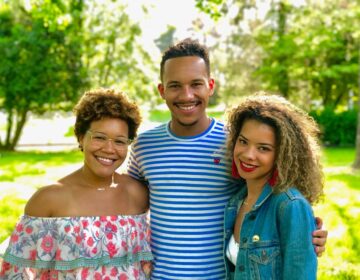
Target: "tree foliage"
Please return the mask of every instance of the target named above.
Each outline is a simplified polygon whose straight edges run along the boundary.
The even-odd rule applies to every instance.
[[[40,1],[34,1],[32,7],[26,7],[19,2],[15,1],[8,5],[2,4],[0,8],[0,51],[1,55],[0,72],[0,100],[1,110],[6,114],[7,120],[6,135],[0,139],[0,149],[14,150],[30,112],[41,114],[50,109],[57,109],[67,107],[78,95],[78,90],[84,86],[86,73],[81,62],[82,43],[76,35],[82,29],[80,16],[82,12],[83,5],[81,0],[73,0],[66,4],[61,1]]]
[[[137,40],[141,33],[139,25],[130,18],[127,12],[127,6],[120,1],[107,1],[91,1],[87,2],[86,13],[88,15],[84,21],[84,46],[85,50],[84,57],[85,64],[90,74],[91,87],[117,87],[139,102],[150,101],[154,93],[153,80],[155,71],[152,59]]]
[[[230,79],[237,77],[247,78],[243,83],[253,86],[232,87],[233,94],[240,92],[244,89],[260,88],[278,92],[296,102],[310,104],[309,100],[318,100],[322,106],[335,107],[347,104],[349,91],[357,92],[358,54],[357,47],[357,35],[360,22],[359,9],[360,5],[359,1],[349,1],[327,0],[321,2],[308,0],[305,5],[294,5],[295,1],[280,0],[276,1],[234,0],[197,0],[197,5],[203,12],[207,12],[215,19],[220,18],[209,11],[216,4],[215,12],[221,12],[225,18],[231,9],[237,9],[230,20],[233,31],[228,41],[226,65],[230,69],[239,69],[238,65],[249,65],[248,75],[229,75]],[[249,54],[253,49],[257,55],[257,59],[252,58],[251,63],[247,63],[245,54]],[[254,87],[254,77],[258,78],[258,85]],[[225,82],[231,84],[231,80]],[[265,10],[265,15],[261,14]]]
[[[73,0],[31,0],[27,1],[21,0],[10,1],[0,0],[0,53],[5,54],[0,57],[0,110],[5,113],[7,119],[6,132],[0,139],[0,149],[13,150],[18,142],[22,131],[30,112],[36,114],[42,114],[47,111],[63,109],[67,110],[71,109],[81,93],[91,87],[116,87],[127,93],[134,99],[140,102],[151,100],[155,89],[152,81],[155,75],[154,64],[150,56],[136,39],[141,35],[141,29],[128,15],[126,6],[119,1],[106,0],[101,2],[95,1]]]
[[[326,1],[325,5],[319,5],[315,2],[298,10],[294,20],[293,35],[296,41],[298,51],[294,57],[293,76],[296,91],[299,90],[299,81],[307,84],[312,98],[321,100],[323,106],[335,108],[340,105],[345,105],[348,100],[348,95],[350,91],[357,91],[358,54],[357,49],[357,27],[360,23],[359,4],[351,1]]]

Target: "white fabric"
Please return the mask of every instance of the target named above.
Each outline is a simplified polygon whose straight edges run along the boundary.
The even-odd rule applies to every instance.
[[[236,266],[237,257],[239,249],[239,244],[235,241],[233,233],[228,244],[226,251],[226,257]]]

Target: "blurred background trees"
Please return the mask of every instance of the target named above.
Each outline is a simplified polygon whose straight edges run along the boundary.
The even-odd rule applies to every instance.
[[[154,90],[153,79],[155,66],[149,55],[135,39],[142,34],[138,24],[132,22],[126,12],[126,6],[116,1],[104,1],[100,3],[96,1],[72,0],[39,0],[25,1],[18,0],[14,1],[0,1],[0,109],[6,116],[6,125],[5,132],[0,138],[0,149],[7,150],[14,150],[18,142],[27,119],[30,113],[41,114],[51,111],[62,110],[70,110],[82,92],[91,87],[103,87],[116,86],[127,91],[131,97],[140,102],[151,100]]]
[[[279,93],[310,112],[323,128],[323,141],[329,145],[354,145],[356,136],[360,147],[360,132],[356,133],[360,80],[360,37],[359,33],[360,19],[360,1],[338,0],[307,1],[273,0],[260,1],[252,0],[194,0],[194,6],[200,13],[190,24],[187,35],[198,39],[209,47],[212,61],[212,72],[217,82],[216,93],[211,100],[211,105],[227,105],[235,102],[242,96],[250,94],[258,90],[266,90]],[[151,4],[143,1],[136,21],[129,11],[129,1],[39,0],[0,0],[0,111],[6,115],[7,122],[4,134],[0,134],[0,149],[14,150],[30,112],[38,115],[53,110],[69,110],[82,92],[91,87],[119,87],[141,104],[147,103],[152,109],[160,100],[156,90],[160,54],[170,44],[184,37],[178,37],[177,27],[170,24],[153,39],[155,52],[141,42],[142,35],[141,18],[151,14]],[[337,125],[338,138],[327,134]],[[360,155],[358,151],[354,166],[359,167]]]
[[[34,3],[31,8],[25,6],[19,1],[12,1],[8,4],[0,6],[0,51],[1,55],[0,70],[0,99],[1,109],[7,116],[6,136],[0,139],[0,148],[11,150],[15,148],[30,111],[40,114],[48,110],[55,110],[66,107],[77,98],[78,92],[86,83],[87,72],[82,63],[83,44],[81,37],[76,35],[82,33],[82,15],[83,5],[82,1],[72,1],[65,5],[59,1],[55,3],[48,1]]]

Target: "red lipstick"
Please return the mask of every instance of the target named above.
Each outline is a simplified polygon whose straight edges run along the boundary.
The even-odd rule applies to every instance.
[[[256,166],[250,167],[248,167],[244,166],[243,162],[240,161],[240,167],[243,171],[247,172],[251,172],[255,170],[256,168]]]

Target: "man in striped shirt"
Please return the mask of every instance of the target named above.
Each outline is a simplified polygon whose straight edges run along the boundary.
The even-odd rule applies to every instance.
[[[160,74],[161,82],[158,86],[159,93],[166,103],[171,113],[171,121],[141,134],[132,147],[128,170],[131,176],[148,184],[150,191],[150,219],[152,239],[152,248],[155,259],[152,279],[175,280],[196,279],[225,279],[225,271],[223,249],[223,221],[225,204],[231,195],[240,187],[231,177],[230,167],[231,163],[225,151],[226,134],[223,123],[209,117],[206,112],[209,98],[214,92],[215,83],[210,74],[210,63],[207,49],[196,41],[190,39],[186,39],[171,47],[163,54]],[[320,238],[315,238],[315,244],[320,245],[319,249],[323,252],[327,232],[323,230],[314,233]]]

